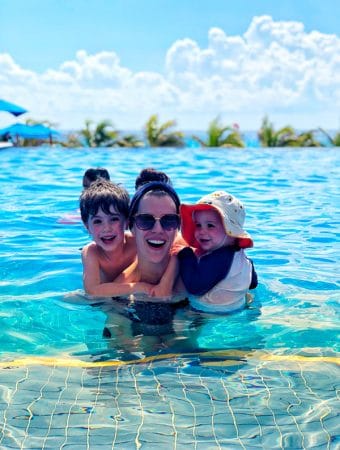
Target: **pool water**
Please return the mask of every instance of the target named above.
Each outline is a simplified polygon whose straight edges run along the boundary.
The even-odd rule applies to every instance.
[[[171,448],[281,448],[335,448],[340,443],[336,432],[339,335],[339,155],[338,149],[201,149],[197,148],[125,150],[117,149],[66,149],[45,147],[36,149],[7,149],[1,151],[0,194],[0,303],[1,333],[0,384],[2,390],[0,448],[96,448],[102,445],[120,448],[155,448],[161,444]],[[172,324],[166,327],[135,327],[129,320],[114,312],[104,299],[87,299],[82,289],[82,269],[79,251],[90,239],[76,214],[83,173],[87,167],[106,166],[114,181],[123,183],[132,195],[136,176],[142,168],[151,166],[166,171],[183,202],[194,202],[207,193],[221,189],[236,195],[246,206],[246,229],[253,237],[256,246],[246,252],[254,261],[260,284],[253,294],[253,301],[246,310],[230,315],[209,316],[184,308],[178,311]],[[63,403],[68,405],[58,414],[65,422],[57,426],[57,412]],[[209,420],[204,419],[201,408],[209,410]],[[82,443],[78,441],[80,430],[85,430]],[[161,426],[155,439],[154,423]],[[119,387],[119,394],[113,395],[112,386]],[[124,393],[125,405],[117,401]]]

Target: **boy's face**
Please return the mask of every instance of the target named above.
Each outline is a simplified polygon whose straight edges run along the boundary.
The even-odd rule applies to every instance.
[[[124,241],[124,231],[126,227],[126,222],[123,216],[111,205],[109,215],[103,212],[103,211],[100,207],[94,216],[90,215],[87,225],[87,228],[95,243],[105,251],[115,251]]]
[[[193,213],[193,218],[195,226],[195,230],[194,234],[195,238],[198,242],[202,251],[204,252],[213,251],[219,248],[227,243],[227,236],[223,226],[221,218],[217,211],[211,210],[205,210],[203,211],[197,211]]]

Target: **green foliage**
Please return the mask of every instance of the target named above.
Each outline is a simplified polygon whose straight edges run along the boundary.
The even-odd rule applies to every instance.
[[[323,145],[318,141],[317,141],[314,135],[315,131],[311,130],[299,134],[290,126],[286,126],[276,131],[266,115],[265,116],[258,134],[259,139],[262,147],[320,147]]]
[[[38,138],[18,138],[18,141],[16,145],[19,145],[25,147],[35,147],[46,144],[47,143],[51,144],[52,142],[52,138],[44,138],[46,139]],[[38,120],[31,118],[26,118],[25,122],[23,122],[27,125],[42,125],[49,128],[55,128],[57,124],[50,121],[46,119],[44,120]],[[53,143],[58,143],[55,139]]]
[[[196,136],[192,136],[194,140],[204,147],[233,147],[242,148],[245,146],[241,136],[237,128],[235,127],[227,126],[220,124],[220,119],[217,117],[210,122],[207,132],[207,139],[208,140],[204,141],[200,138]],[[225,132],[229,132],[227,136],[225,136]]]
[[[60,142],[61,146],[71,148],[75,148],[84,147],[84,144],[79,137],[77,133],[69,133],[66,137],[66,141]]]
[[[295,133],[293,128],[289,126],[284,127],[276,131],[274,129],[273,124],[269,120],[267,116],[265,116],[262,122],[262,124],[258,134],[259,139],[263,147],[282,147],[289,146],[289,143],[294,141],[295,137]]]
[[[91,120],[86,120],[84,128],[78,131],[69,133],[63,141],[54,140],[54,144],[58,144],[65,147],[107,147],[140,148],[145,146],[144,140],[133,134],[121,134],[109,120],[103,120],[96,124]],[[276,130],[266,115],[258,132],[258,138],[262,147],[320,147],[325,146],[314,136],[317,131],[322,133],[327,139],[330,146],[340,147],[340,130],[333,136],[322,128],[298,133],[289,125]],[[173,129],[176,125],[176,120],[170,120],[160,124],[157,113],[149,118],[144,127],[144,133],[147,144],[151,147],[185,147],[184,133]],[[245,144],[237,125],[231,126],[222,124],[218,116],[209,123],[207,131],[207,136],[205,140],[197,136],[191,137],[203,147],[221,147],[244,148]],[[21,139],[17,141],[17,145],[28,146],[36,146],[44,144],[51,139]],[[28,117],[25,122],[28,126],[40,124],[54,129],[56,125],[48,120],[37,120]]]
[[[93,126],[93,121],[89,120],[85,120],[85,129],[80,130],[79,134],[83,137],[86,146],[91,147],[112,147],[116,145],[116,141],[118,137],[118,132],[113,126],[110,120],[104,120]]]
[[[287,143],[287,146],[294,147],[320,147],[323,145],[315,138],[314,134],[314,130],[308,130],[310,131],[303,132],[297,135],[296,135],[292,141]]]
[[[49,128],[54,128],[58,125],[57,124],[46,119],[44,120],[38,120],[31,118],[26,118],[25,123],[27,125],[43,125]]]
[[[170,131],[168,130],[176,126],[176,121],[170,120],[160,125],[159,126],[157,114],[151,116],[145,125],[144,131],[146,139],[150,147],[184,147],[184,133],[177,131]]]
[[[331,146],[340,147],[340,131],[337,132],[333,138],[328,132],[326,132],[323,128],[319,128],[319,129],[327,138]]]
[[[120,147],[133,148],[139,148],[144,147],[144,142],[141,140],[136,136],[132,134],[128,134],[122,136],[118,139],[116,144]]]

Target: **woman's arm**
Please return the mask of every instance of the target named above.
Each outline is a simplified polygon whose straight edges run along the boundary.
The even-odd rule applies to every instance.
[[[176,255],[172,255],[170,259],[168,266],[161,279],[160,282],[151,289],[151,296],[159,298],[167,298],[172,296],[173,291],[173,287],[179,272],[179,267],[177,257]]]

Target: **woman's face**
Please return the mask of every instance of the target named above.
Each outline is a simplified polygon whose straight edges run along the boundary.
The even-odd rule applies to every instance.
[[[159,220],[156,220],[152,228],[148,230],[140,230],[134,222],[133,230],[136,240],[137,251],[138,257],[145,261],[155,263],[159,263],[168,258],[175,238],[178,230],[176,228],[169,230],[163,228]],[[170,214],[176,214],[176,207],[174,202],[169,195],[163,195],[159,196],[148,192],[140,201],[137,214],[150,214],[156,218],[160,218],[165,215]]]

